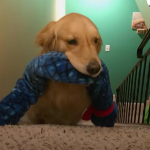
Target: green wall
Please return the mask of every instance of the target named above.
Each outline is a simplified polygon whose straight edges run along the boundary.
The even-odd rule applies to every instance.
[[[37,48],[34,44],[35,36],[48,22],[54,19],[55,13],[55,0],[0,0],[0,99],[10,92],[10,91],[14,86],[17,80],[17,79],[21,77],[27,63],[34,57],[35,57],[38,52],[41,48]]]
[[[143,36],[139,36],[136,32],[131,29],[132,15],[133,12],[139,12],[139,10],[134,0],[66,0],[66,14],[73,12],[81,13],[81,14],[85,15],[91,19],[96,25],[97,26],[102,37],[103,42],[103,46],[100,54],[99,55],[100,58],[104,61],[107,66],[109,70],[112,89],[114,94],[117,87],[123,80],[133,67],[137,61],[136,54],[137,47],[138,47],[141,41]],[[110,52],[105,52],[105,45],[110,45]]]

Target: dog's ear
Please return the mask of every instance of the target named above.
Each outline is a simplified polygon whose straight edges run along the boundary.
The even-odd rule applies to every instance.
[[[53,48],[53,40],[55,36],[54,31],[54,27],[56,22],[53,21],[49,23],[37,34],[35,42],[38,46],[42,46],[45,50],[46,51],[50,51],[51,48]]]
[[[101,48],[103,44],[102,38],[101,37],[99,33],[99,38],[98,43],[96,47],[98,54],[101,50]]]

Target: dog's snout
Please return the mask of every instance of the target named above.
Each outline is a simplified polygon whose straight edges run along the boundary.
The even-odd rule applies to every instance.
[[[87,67],[87,72],[92,75],[97,74],[100,70],[100,64],[96,61],[92,61],[94,62],[90,62]]]

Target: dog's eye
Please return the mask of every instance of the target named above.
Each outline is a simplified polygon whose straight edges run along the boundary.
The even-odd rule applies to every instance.
[[[69,45],[77,45],[77,40],[73,39],[71,40],[69,40],[67,41]]]
[[[98,38],[95,38],[94,41],[96,45],[98,42]]]

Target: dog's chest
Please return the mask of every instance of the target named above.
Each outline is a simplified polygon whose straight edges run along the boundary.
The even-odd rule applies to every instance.
[[[74,124],[80,120],[84,111],[88,108],[91,103],[91,101],[89,97],[87,92],[86,87],[80,85],[74,84],[69,84],[61,83],[50,81],[47,88],[45,92],[41,98],[39,99],[38,106],[42,111],[43,116],[46,120],[49,119],[54,120],[52,121],[61,124]]]

